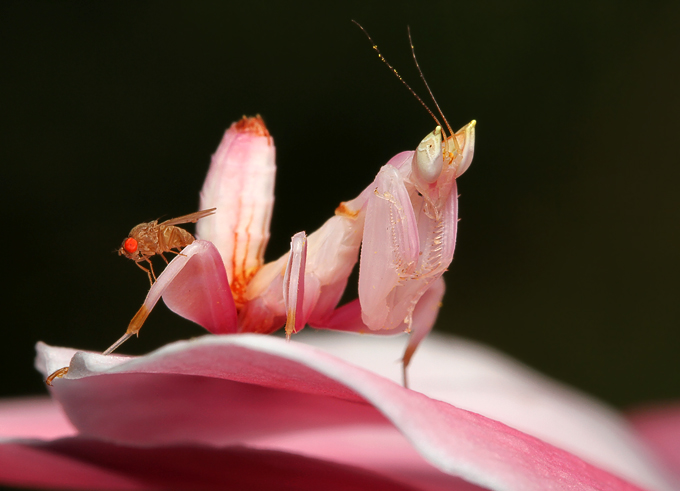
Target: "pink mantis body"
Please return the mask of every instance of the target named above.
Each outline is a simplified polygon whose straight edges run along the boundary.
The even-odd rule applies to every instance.
[[[308,236],[303,231],[292,238],[291,251],[275,261],[264,265],[263,255],[269,236],[275,170],[273,142],[261,118],[244,118],[227,131],[212,161],[201,195],[200,209],[217,208],[216,213],[199,221],[197,227],[198,240],[184,249],[158,278],[124,336],[104,353],[109,353],[137,332],[161,295],[172,310],[200,324],[213,333],[257,332],[270,333],[285,325],[287,337],[308,325],[316,328],[382,334],[412,332],[403,362],[405,368],[418,344],[432,328],[444,290],[442,275],[452,260],[457,228],[457,179],[470,165],[474,148],[474,121],[447,138],[439,126],[423,139],[415,151],[399,153],[380,169],[375,180],[355,199],[340,204],[331,218],[318,230]],[[337,308],[350,274],[358,259],[360,250],[359,299]]]
[[[249,284],[245,294],[246,302],[239,313],[239,329],[245,332],[273,332],[285,323],[287,336],[308,324],[314,328],[377,333],[413,332],[404,360],[406,366],[418,343],[432,327],[445,288],[441,276],[452,260],[455,243],[457,219],[457,192],[455,179],[466,170],[471,161],[474,147],[474,121],[444,141],[440,127],[426,137],[415,152],[401,152],[381,168],[375,180],[355,199],[341,204],[330,219],[318,230],[306,237],[301,233],[293,237],[290,253],[260,269]],[[336,308],[361,249],[359,298],[340,308]],[[201,207],[221,206],[217,202],[202,199]],[[207,226],[213,218],[208,218],[198,227]],[[284,300],[296,295],[296,302]],[[307,261],[299,260],[305,254]]]
[[[442,276],[453,258],[458,217],[456,180],[470,165],[474,151],[475,121],[447,137],[440,126],[422,140],[415,151],[399,153],[380,169],[374,181],[355,199],[340,204],[331,218],[308,237],[303,231],[292,237],[291,251],[275,261],[264,265],[263,255],[267,242],[274,198],[275,148],[260,116],[240,120],[228,129],[213,159],[201,194],[200,209],[216,208],[216,213],[197,222],[197,239],[173,259],[150,289],[144,303],[130,323],[125,335],[103,353],[108,354],[138,332],[161,295],[170,309],[216,334],[253,332],[267,334],[286,326],[287,338],[307,325],[320,329],[381,334],[412,333],[403,358],[404,372],[418,344],[433,327],[445,288]],[[337,306],[360,254],[359,298],[341,307]],[[48,382],[67,373],[67,368],[50,375]]]
[[[161,295],[169,308],[214,333],[272,333],[285,325],[287,339],[308,324],[314,328],[377,334],[411,333],[403,358],[404,382],[406,386],[406,368],[417,346],[433,327],[445,289],[442,275],[451,263],[455,246],[458,217],[456,178],[463,174],[472,161],[475,139],[475,120],[454,133],[441,112],[421,72],[421,76],[446,125],[444,130],[437,118],[382,55],[364,28],[354,21],[366,35],[380,57],[437,122],[436,129],[422,140],[415,151],[399,153],[380,169],[374,181],[355,199],[339,204],[333,216],[308,237],[304,231],[292,236],[290,252],[275,261],[264,265],[264,251],[267,245],[274,198],[275,152],[272,138],[260,117],[245,118],[229,127],[213,157],[200,197],[200,210],[217,211],[197,222],[197,240],[183,249],[153,284],[141,308],[132,319],[125,334],[102,354],[109,354],[138,332]],[[358,299],[337,307],[361,251]],[[68,373],[67,367],[49,375],[47,383]],[[409,32],[414,63],[418,64]]]
[[[409,39],[416,66],[444,121],[446,128],[382,55],[364,27],[353,21],[366,35],[379,56],[436,121],[436,129],[422,140],[415,151],[399,153],[380,169],[374,181],[355,199],[339,204],[334,215],[309,237],[303,231],[291,237],[291,251],[275,261],[264,265],[264,251],[267,245],[274,198],[275,152],[271,136],[260,117],[245,118],[229,127],[213,157],[200,197],[200,210],[217,210],[197,223],[197,238],[172,260],[151,288],[143,304],[130,323],[127,332],[103,353],[109,354],[139,331],[161,295],[169,308],[214,333],[272,333],[285,325],[287,339],[308,324],[314,328],[376,334],[411,333],[403,358],[404,382],[406,386],[406,368],[417,346],[433,327],[445,289],[442,276],[453,259],[458,219],[456,179],[466,171],[472,161],[475,139],[475,120],[454,133],[439,108],[418,64],[410,34]],[[357,300],[337,307],[361,251]],[[67,368],[53,373],[46,382],[65,375]]]

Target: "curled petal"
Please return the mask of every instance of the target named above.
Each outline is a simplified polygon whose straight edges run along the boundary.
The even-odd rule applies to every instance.
[[[676,489],[657,461],[652,458],[637,434],[619,413],[597,400],[567,386],[559,383],[488,347],[464,339],[438,335],[434,333],[424,339],[409,367],[409,386],[433,398],[493,419],[568,451],[601,468],[625,478],[649,490]],[[398,360],[409,338],[404,335],[379,337],[336,334],[329,338],[327,333],[310,336],[315,332],[310,330],[297,338],[398,383],[402,380],[402,370]]]
[[[77,431],[65,416],[58,403],[47,397],[29,397],[21,399],[0,401],[0,439],[20,438],[24,439],[35,438],[48,440],[76,435]]]
[[[362,468],[291,452],[232,446],[220,448],[182,444],[154,447],[129,446],[82,438],[74,438],[39,444],[29,441],[0,444],[0,482],[24,486],[59,489],[145,490],[176,489],[208,490],[245,489],[252,491],[268,491],[275,489],[302,491],[354,491],[360,489],[399,491],[484,491],[478,487],[449,476],[436,480],[425,476],[414,476],[414,485],[406,484],[392,476]]]
[[[675,476],[678,489],[680,489],[680,403],[639,408],[630,415],[630,419],[636,429],[651,449]]]
[[[456,475],[477,486],[498,490],[578,489],[583,490],[632,490],[640,488],[566,451],[492,419],[402,387],[374,373],[297,342],[287,343],[280,339],[253,335],[210,336],[186,342],[174,343],[141,358],[117,358],[79,352],[74,355],[68,376],[55,382],[53,392],[82,437],[129,446],[208,445],[221,448],[238,446],[295,453],[318,452],[324,459],[372,470],[418,489],[447,489],[439,479],[451,479],[449,489],[455,489]],[[51,359],[51,348],[41,345],[39,365],[48,372],[56,362]],[[659,481],[650,489],[672,489]],[[430,465],[433,471],[422,480],[422,470]],[[430,477],[439,487],[422,485]],[[411,460],[418,462],[411,467],[401,463]],[[418,387],[415,369],[412,384]],[[346,440],[347,436],[356,436],[357,441]],[[359,449],[368,444],[366,454]],[[389,461],[381,459],[385,451]],[[641,473],[635,479],[645,480]]]

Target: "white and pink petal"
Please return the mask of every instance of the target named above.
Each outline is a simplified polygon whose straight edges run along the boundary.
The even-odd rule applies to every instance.
[[[251,335],[231,336],[208,336],[191,341],[174,343],[144,357],[132,358],[118,357],[115,362],[100,355],[75,351],[67,378],[56,381],[52,391],[83,438],[129,447],[206,446],[213,448],[245,447],[262,451],[301,455],[369,472],[416,489],[457,489],[461,479],[483,488],[503,490],[584,489],[642,489],[570,453],[492,419],[402,387],[388,379],[300,343],[289,343],[277,338]],[[57,353],[59,359],[51,360],[51,348],[42,345],[40,364],[46,373],[63,361],[63,351]],[[648,489],[672,489],[659,481]],[[638,474],[637,482],[650,478]]]

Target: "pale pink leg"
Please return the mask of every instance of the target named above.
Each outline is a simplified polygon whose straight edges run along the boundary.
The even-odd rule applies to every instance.
[[[404,386],[407,386],[406,369],[416,349],[420,343],[432,329],[437,318],[438,314],[445,291],[445,284],[444,280],[440,275],[431,285],[418,302],[413,312],[413,319],[409,341],[403,357],[403,368]]]
[[[174,312],[200,325],[209,331],[216,334],[236,332],[237,328],[236,309],[221,256],[213,244],[206,241],[197,240],[183,250],[183,254],[175,257],[169,264],[150,289],[142,306],[129,324],[126,334],[103,353],[108,355],[130,337],[138,333],[157,301],[163,296],[166,305]]]
[[[299,232],[292,237],[291,244],[291,248],[284,276],[283,285],[283,293],[284,303],[286,308],[287,318],[285,329],[287,339],[290,339],[291,334],[297,332],[303,328],[307,321],[304,309],[304,293],[305,273],[307,250],[307,238],[305,232]]]
[[[335,310],[321,322],[309,323],[313,328],[320,329],[336,330],[340,331],[361,333],[390,334],[394,334],[393,332],[383,330],[373,331],[363,322],[361,312],[361,306],[358,298],[344,305]]]
[[[430,285],[413,310],[410,338],[403,357],[404,385],[407,386],[406,369],[418,345],[432,329],[436,320],[445,290],[445,282],[441,276]],[[367,333],[381,335],[392,335],[401,333],[409,327],[403,322],[397,329],[372,331],[363,321],[360,301],[357,299],[337,309],[321,323],[315,323],[309,324],[315,328],[360,333]]]

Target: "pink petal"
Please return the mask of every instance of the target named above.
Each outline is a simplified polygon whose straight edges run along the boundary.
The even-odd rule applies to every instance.
[[[0,444],[0,480],[2,484],[26,487],[42,487],[54,489],[85,489],[126,490],[147,489],[151,488],[128,473],[110,469],[88,459],[74,458],[58,446],[60,441],[47,443],[26,441]],[[94,445],[82,445],[83,449],[95,451]]]
[[[40,397],[30,397],[11,400],[0,401],[0,440],[15,438],[34,438],[48,440],[75,435],[77,431],[66,417],[58,403],[49,397],[42,396]]]
[[[436,470],[423,460],[394,428],[386,424],[349,426],[267,435],[249,442],[252,449],[235,446],[220,449],[193,445],[153,447],[149,449],[107,443],[82,437],[46,443],[24,440],[34,434],[37,427],[44,429],[43,438],[51,439],[56,431],[50,425],[66,422],[71,434],[75,432],[56,403],[45,397],[0,403],[0,437],[22,437],[23,441],[0,445],[0,482],[5,484],[92,489],[138,489],[159,488],[175,489],[182,484],[191,489],[273,489],[284,489],[283,483],[294,489],[319,489],[320,482],[327,481],[323,489],[415,489],[399,482],[409,481],[419,489],[461,491],[471,491],[483,489]],[[16,416],[28,423],[30,417],[39,418],[30,425],[11,427],[17,420]],[[15,413],[22,410],[29,410],[24,417]],[[42,410],[38,413],[29,406],[37,406]],[[245,468],[256,468],[247,473]],[[370,469],[365,465],[371,461]]]
[[[665,463],[670,471],[674,472],[678,488],[680,488],[680,403],[648,407],[636,410],[630,415],[630,419],[636,429],[661,461]]]
[[[619,478],[547,443],[498,422],[404,388],[377,375],[295,342],[287,343],[277,338],[249,335],[215,336],[171,344],[145,357],[128,359],[78,352],[73,358],[69,375],[54,382],[53,394],[62,404],[74,424],[84,435],[128,445],[206,444],[223,446],[238,445],[306,449],[304,445],[295,448],[295,434],[317,434],[317,445],[323,430],[327,455],[347,455],[351,446],[338,440],[347,428],[368,426],[374,431],[386,431],[386,438],[404,439],[393,447],[408,457],[403,441],[409,442],[421,457],[443,473],[460,476],[470,482],[493,489],[538,490],[551,489],[639,489]],[[47,373],[54,368],[50,348],[41,345],[41,364]],[[407,472],[400,474],[396,468],[395,474],[402,483],[413,483]],[[385,469],[369,460],[365,465],[368,470]],[[372,441],[369,436],[356,447]]]
[[[628,422],[618,412],[599,401],[553,380],[490,348],[467,340],[439,335],[434,332],[423,341],[409,368],[409,387],[434,398],[493,419],[568,451],[590,463],[648,489],[676,489],[659,464],[652,458]],[[409,339],[406,335],[385,337],[346,335],[306,331],[296,338],[397,382],[402,378],[401,366],[398,362]]]
[[[186,489],[203,490],[246,489],[254,491],[287,490],[305,490],[351,491],[359,489],[406,491],[421,489],[456,491],[472,491],[482,489],[451,477],[445,486],[424,486],[412,487],[393,478],[360,468],[305,456],[271,450],[252,449],[241,446],[219,448],[191,445],[173,445],[156,448],[129,446],[78,438],[40,444],[29,442],[0,445],[0,483],[51,488],[128,490],[147,489]]]

